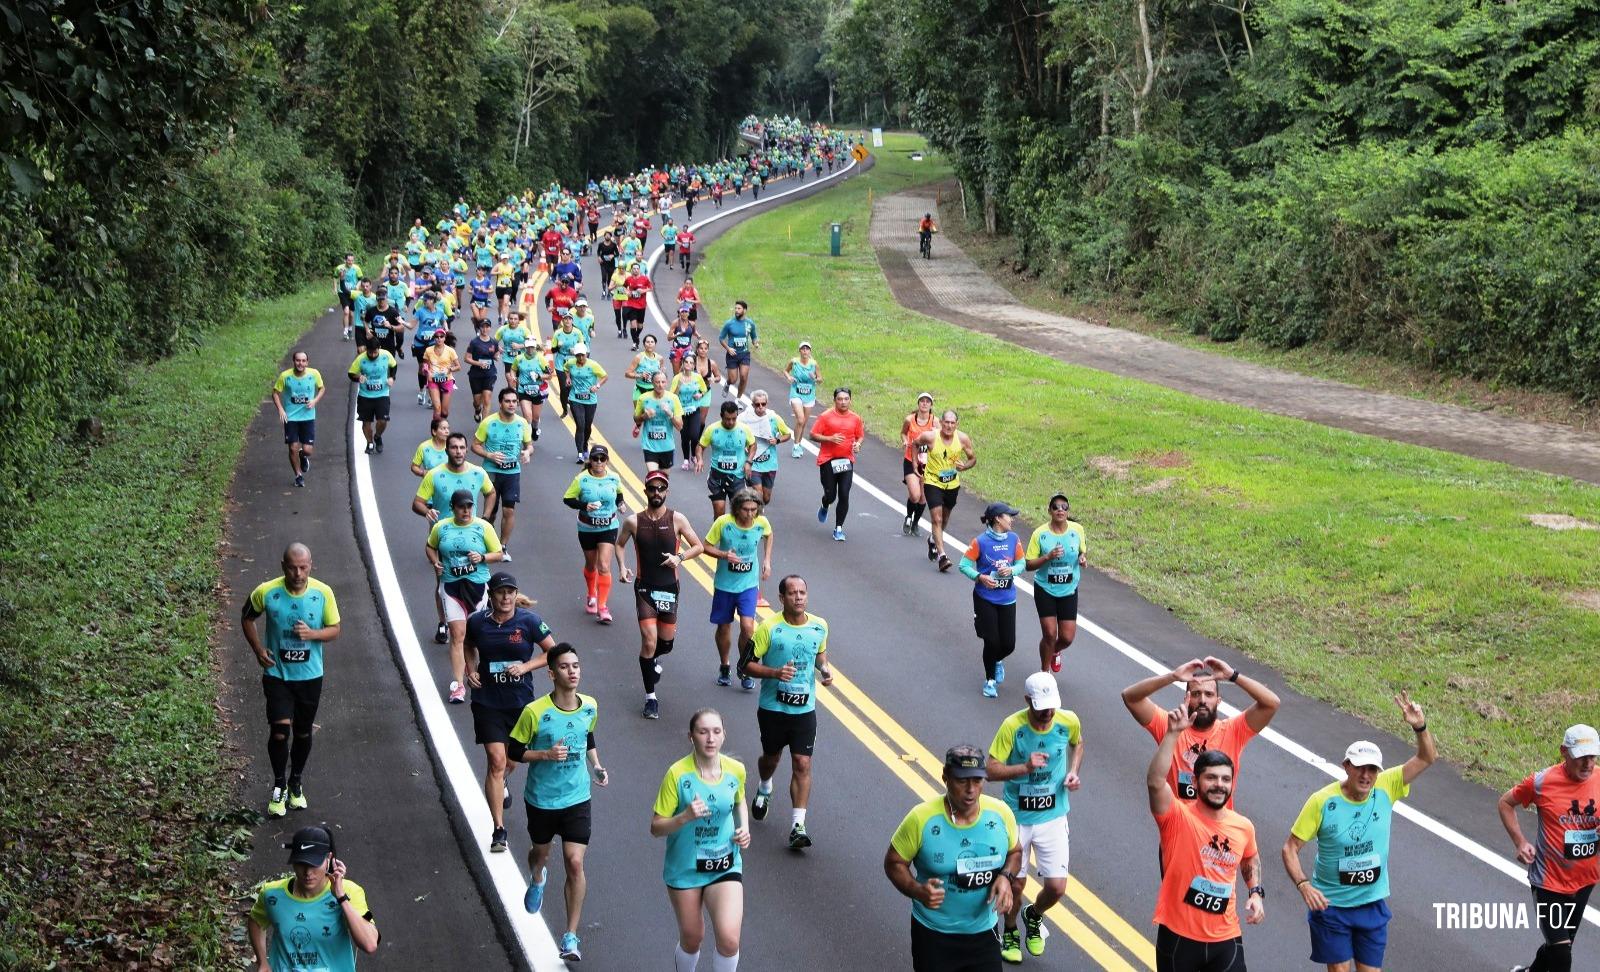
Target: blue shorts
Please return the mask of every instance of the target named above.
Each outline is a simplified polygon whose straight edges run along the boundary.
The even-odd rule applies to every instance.
[[[725,368],[731,368],[751,365],[751,352],[747,349],[734,352],[729,352],[725,354]]]
[[[736,593],[718,589],[714,590],[709,620],[711,624],[723,624],[733,622],[736,610],[741,617],[754,619],[756,615],[758,596],[758,587],[752,587],[744,591]]]
[[[502,507],[509,509],[513,508],[520,500],[520,472],[508,473],[489,471],[488,475]]]
[[[1308,911],[1312,949],[1309,961],[1320,964],[1336,964],[1352,961],[1376,968],[1382,966],[1387,942],[1387,927],[1392,915],[1385,899],[1364,905],[1351,907],[1330,906],[1322,912]]]
[[[298,443],[309,446],[314,445],[315,435],[315,419],[309,420],[292,420],[284,422],[284,440],[286,444]]]

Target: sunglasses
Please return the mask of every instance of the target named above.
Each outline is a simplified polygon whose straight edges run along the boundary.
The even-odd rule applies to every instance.
[[[1066,512],[1070,511],[1068,506],[1053,505],[1049,507],[1049,512]]]

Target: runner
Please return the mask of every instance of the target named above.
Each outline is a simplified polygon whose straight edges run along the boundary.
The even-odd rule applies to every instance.
[[[691,272],[694,247],[696,240],[690,227],[686,225],[678,234],[677,242],[680,267],[681,272],[687,275]],[[692,219],[692,211],[693,203],[692,198],[686,205],[688,218]]]
[[[570,383],[566,366],[574,357],[573,350],[580,344],[587,344],[589,340],[578,326],[577,318],[564,316],[559,327],[552,334],[551,343],[553,355],[553,368],[557,381],[561,418],[567,417],[570,411]]]
[[[469,342],[465,357],[466,363],[469,367],[468,378],[474,406],[474,422],[481,421],[484,415],[492,411],[493,395],[497,381],[498,369],[497,359],[500,354],[500,344],[493,336],[493,325],[487,319],[475,320],[476,336]]]
[[[625,338],[628,322],[624,309],[629,297],[627,282],[632,275],[630,264],[624,262],[619,264],[608,279],[608,290],[612,304],[617,339]]]
[[[1600,754],[1600,736],[1593,727],[1577,723],[1566,730],[1560,748],[1561,762],[1533,773],[1501,796],[1498,805],[1501,822],[1512,842],[1518,860],[1528,865],[1539,930],[1544,940],[1531,965],[1515,967],[1512,972],[1571,972],[1573,944],[1600,872],[1599,832],[1600,778],[1594,774],[1596,759]],[[1516,807],[1535,806],[1541,834],[1537,846],[1526,839],[1516,816]]]
[[[476,327],[479,323],[491,323],[489,319],[489,308],[494,295],[494,284],[489,275],[489,268],[480,264],[476,269],[475,276],[468,281],[471,319]]]
[[[334,271],[336,298],[341,309],[342,325],[342,340],[350,340],[352,336],[354,297],[363,276],[360,266],[356,264],[354,254],[347,253],[342,264],[336,267]]]
[[[1182,706],[1166,714],[1159,746],[1147,769],[1146,782],[1150,809],[1159,830],[1162,875],[1153,920],[1158,927],[1156,944],[1157,972],[1247,972],[1234,892],[1240,877],[1247,889],[1246,921],[1257,925],[1264,919],[1264,888],[1253,823],[1231,809],[1235,765],[1226,753],[1214,750],[1203,753],[1194,765],[1194,787],[1200,796],[1192,802],[1179,797],[1169,783],[1169,769],[1177,757],[1179,738],[1190,729],[1190,711]]]
[[[400,306],[387,291],[379,291],[365,314],[364,325],[364,343],[375,343],[398,358],[401,345],[401,336],[403,328]]]
[[[323,654],[325,644],[340,635],[340,616],[331,587],[311,577],[312,562],[309,548],[300,542],[288,545],[282,557],[282,576],[256,586],[241,610],[241,627],[246,641],[264,671],[262,681],[269,726],[268,753],[275,781],[267,807],[267,817],[284,817],[286,809],[305,810],[308,805],[302,786],[302,775],[312,747],[314,725],[323,685]],[[256,621],[265,615],[265,641],[257,631]]]
[[[739,423],[739,405],[732,401],[724,401],[721,406],[719,424],[706,428],[701,435],[695,455],[695,472],[701,472],[707,467],[708,449],[710,472],[707,478],[707,489],[715,517],[724,516],[728,499],[743,487],[749,476],[752,461],[756,452],[756,438],[749,428]]]
[[[761,512],[762,506],[758,493],[744,486],[732,494],[732,514],[719,515],[705,536],[704,553],[718,561],[713,582],[713,600],[709,620],[715,627],[715,640],[720,662],[717,685],[731,686],[730,660],[732,647],[731,626],[736,612],[739,616],[741,646],[751,642],[755,629],[760,584],[770,578],[774,539],[771,524]],[[740,687],[748,692],[755,687],[751,676],[741,674]],[[759,571],[755,568],[758,553],[760,557]]]
[[[671,471],[673,464],[673,444],[676,432],[681,431],[684,423],[682,406],[679,397],[668,394],[668,383],[665,371],[657,370],[651,373],[652,389],[635,403],[633,436],[641,440],[646,471]]]
[[[903,465],[903,479],[907,492],[906,514],[903,520],[902,531],[905,536],[916,535],[918,522],[926,506],[923,487],[923,480],[928,444],[921,439],[922,434],[936,430],[939,423],[933,412],[933,394],[925,391],[918,396],[915,411],[907,415],[902,424],[901,438],[904,446]]]
[[[1217,749],[1229,758],[1232,790],[1241,772],[1242,752],[1250,740],[1267,727],[1281,704],[1278,696],[1263,684],[1241,673],[1214,655],[1203,660],[1194,659],[1165,674],[1147,678],[1123,690],[1122,697],[1125,707],[1159,744],[1163,738],[1168,723],[1160,708],[1148,698],[1166,685],[1183,682],[1186,692],[1187,728],[1169,770],[1169,784],[1180,801],[1196,800],[1196,765],[1201,754]],[[1236,717],[1218,717],[1220,679],[1234,683],[1251,697],[1252,704]]]
[[[447,419],[449,414],[450,396],[455,386],[454,375],[460,371],[461,365],[455,350],[447,344],[449,333],[444,327],[432,331],[433,343],[419,358],[422,374],[426,375],[429,400],[435,419]]]
[[[608,285],[615,273],[619,250],[614,234],[610,228],[606,228],[600,231],[598,241],[595,246],[595,254],[599,262],[600,270],[599,282],[603,285]]]
[[[1049,520],[1034,531],[1027,545],[1027,569],[1034,572],[1034,601],[1041,628],[1040,655],[1041,670],[1061,671],[1061,653],[1075,640],[1078,591],[1082,568],[1086,565],[1085,540],[1082,525],[1070,519],[1070,503],[1065,494],[1056,493],[1048,501]]]
[[[515,508],[520,499],[520,475],[523,463],[530,462],[533,453],[531,424],[519,413],[519,393],[510,387],[499,391],[499,410],[479,423],[471,449],[475,454],[486,460],[485,467],[493,486],[497,502],[484,516],[493,524],[496,509],[500,515],[500,537],[503,547],[502,558],[509,561],[511,557],[508,548],[515,524]]]
[[[519,311],[513,310],[505,318],[506,322],[495,331],[495,340],[498,345],[500,362],[504,367],[508,382],[511,382],[511,370],[515,361],[519,357],[526,346],[537,341],[537,336],[523,319]]]
[[[757,714],[763,752],[757,763],[760,780],[751,808],[751,818],[764,821],[770,805],[773,779],[786,747],[791,757],[790,795],[794,813],[787,846],[797,852],[813,845],[805,825],[812,779],[811,766],[817,723],[815,708],[816,685],[831,686],[833,677],[827,661],[829,627],[822,617],[808,613],[808,585],[799,575],[787,575],[778,584],[782,612],[763,619],[744,646],[740,658],[740,678],[762,678]]]
[[[681,306],[669,331],[669,359],[675,372],[681,365],[682,359],[693,351],[694,343],[698,333],[695,325],[689,316],[689,311]]]
[[[627,296],[623,308],[623,319],[632,340],[632,349],[636,351],[640,350],[640,336],[644,327],[646,307],[648,296],[653,289],[653,284],[645,271],[642,263],[634,263],[625,282]]]
[[[983,750],[971,745],[957,745],[946,751],[942,776],[946,792],[913,808],[897,827],[884,858],[884,872],[897,891],[912,900],[911,957],[913,972],[997,972],[1001,965],[996,931],[999,915],[1011,911],[1014,884],[1021,858],[1016,819],[1006,803],[982,793],[986,774]]]
[[[625,371],[625,377],[636,381],[632,397],[635,402],[651,391],[652,385],[651,376],[658,373],[665,374],[666,362],[656,350],[657,340],[656,335],[650,334],[642,337],[642,349],[634,357]]]
[[[660,230],[664,255],[664,265],[670,268],[673,264],[676,254],[677,243],[679,235],[679,230],[669,215],[663,215],[662,220],[663,224]]]
[[[474,514],[476,495],[467,489],[458,487],[450,496],[452,517],[435,519],[426,542],[426,551],[438,581],[438,596],[443,606],[449,644],[452,678],[448,688],[448,702],[458,704],[466,701],[464,643],[467,618],[484,604],[490,575],[488,564],[501,561],[504,557],[499,539],[490,523]],[[438,474],[436,469],[424,481],[425,485]]]
[[[864,424],[859,415],[851,411],[852,392],[848,387],[840,387],[833,392],[834,407],[816,417],[809,437],[819,446],[818,463],[822,489],[822,500],[817,515],[818,522],[826,524],[828,508],[837,498],[836,522],[833,539],[841,542],[846,539],[843,525],[848,513],[850,492],[853,481],[854,461],[864,437]]]
[[[802,441],[805,435],[805,427],[811,411],[816,406],[816,386],[821,379],[819,365],[812,355],[812,345],[807,339],[799,343],[797,356],[791,359],[785,372],[789,382],[789,401],[795,421],[793,445],[791,451],[792,458],[800,458],[803,454]]]
[[[611,624],[613,619],[607,603],[613,580],[611,570],[618,534],[617,516],[624,503],[620,477],[608,468],[609,450],[605,445],[597,445],[587,454],[586,467],[575,476],[564,495],[563,502],[577,512],[577,529],[584,560],[583,574],[586,586],[585,613],[596,615],[599,624]]]
[[[580,341],[571,347],[572,358],[565,363],[564,370],[568,383],[567,398],[574,425],[574,440],[577,451],[577,463],[582,464],[588,461],[589,447],[598,401],[598,389],[606,383],[609,375],[600,363],[589,358],[589,345]]]
[[[756,389],[750,396],[751,410],[740,417],[741,423],[750,430],[756,441],[756,450],[751,460],[746,480],[748,485],[759,489],[763,504],[770,504],[779,468],[777,445],[791,438],[792,432],[777,414],[768,410],[769,398],[766,390]]]
[[[1018,822],[1019,861],[1010,910],[1005,913],[1000,955],[1007,963],[1020,963],[1024,943],[1030,955],[1042,956],[1048,934],[1042,916],[1065,895],[1069,860],[1069,793],[1080,787],[1079,770],[1083,757],[1080,721],[1074,711],[1062,709],[1059,690],[1052,675],[1041,672],[1030,675],[1025,682],[1026,708],[1009,716],[1001,725],[990,745],[986,767],[988,779],[1005,782],[1003,798]],[[1030,852],[1042,890],[1037,899],[1024,909],[1022,902]],[[1020,912],[1026,935],[1019,935],[1017,924]]]
[[[733,316],[723,323],[717,339],[725,352],[725,394],[735,394],[733,386],[737,385],[737,396],[743,404],[748,402],[746,394],[752,357],[752,349],[759,349],[760,345],[755,322],[747,317],[748,305],[744,300],[736,300],[733,306]]]
[[[958,415],[954,410],[946,410],[940,415],[939,430],[920,433],[914,443],[924,459],[922,491],[932,527],[928,543],[928,560],[937,561],[940,572],[949,571],[950,561],[944,550],[944,529],[959,497],[961,472],[972,469],[976,464],[975,453],[969,435],[957,429]]]
[[[642,715],[646,719],[659,719],[659,702],[655,690],[662,673],[660,659],[673,651],[677,625],[679,586],[678,567],[704,550],[687,517],[666,507],[669,479],[666,470],[653,470],[646,475],[643,485],[648,509],[626,517],[619,531],[616,548],[619,562],[630,538],[635,539],[637,572],[629,571],[624,560],[621,572],[623,583],[633,582],[641,642],[639,665],[646,695]]]
[[[1025,568],[1024,548],[1020,539],[1011,529],[1012,519],[1019,511],[1002,502],[989,504],[981,519],[987,529],[973,539],[960,562],[960,572],[973,581],[974,630],[984,645],[982,657],[985,674],[982,695],[987,698],[998,697],[997,687],[1005,678],[1003,659],[1011,654],[1015,647],[1015,604],[1017,593],[1015,579]]]
[[[452,514],[451,501],[456,491],[465,489],[474,500],[473,515],[478,515],[477,497],[491,495],[494,491],[492,480],[484,469],[467,461],[469,450],[468,437],[463,433],[446,431],[444,435],[446,444],[446,459],[444,465],[432,467],[425,472],[412,503],[412,511],[427,520],[430,525]]]
[[[538,442],[540,438],[540,421],[543,404],[547,398],[552,367],[547,351],[534,340],[524,345],[522,354],[515,358],[508,370],[508,378],[512,381],[519,398],[521,413],[531,428],[533,441]]]
[[[354,972],[357,949],[367,954],[375,953],[381,939],[361,886],[347,878],[347,865],[335,856],[332,832],[322,827],[311,826],[297,830],[285,848],[290,851],[289,861],[293,875],[261,883],[248,917],[248,932],[258,972],[299,972],[308,968]],[[336,911],[340,919],[332,925],[326,924],[329,914]]]
[[[489,605],[467,618],[464,642],[466,681],[472,689],[471,704],[475,741],[484,747],[487,759],[484,792],[493,822],[490,851],[505,852],[508,845],[503,813],[510,803],[506,782],[511,734],[524,708],[535,701],[532,672],[547,665],[547,653],[557,644],[547,623],[530,609],[532,602],[519,594],[517,582],[511,574],[501,571],[489,577]]]
[[[282,423],[295,485],[303,488],[305,474],[309,471],[315,443],[315,409],[326,391],[320,371],[309,367],[309,359],[306,351],[296,350],[292,356],[292,367],[281,372],[272,386],[272,398]]]
[[[681,468],[686,471],[692,468],[693,461],[704,426],[705,411],[710,397],[708,384],[697,372],[698,357],[689,352],[678,363],[678,372],[673,378],[668,392],[678,398],[683,414],[681,441],[684,456]]]
[[[1420,706],[1403,691],[1393,698],[1416,738],[1416,754],[1400,767],[1383,770],[1381,749],[1373,743],[1359,740],[1347,747],[1342,764],[1346,779],[1329,783],[1308,797],[1282,849],[1285,870],[1307,906],[1311,941],[1311,961],[1326,964],[1330,972],[1351,972],[1352,967],[1378,972],[1383,964],[1391,913],[1388,903],[1390,834],[1395,803],[1409,795],[1411,783],[1435,761],[1438,752]],[[1312,877],[1306,878],[1299,857],[1302,846],[1315,841],[1316,859]]]
[[[418,477],[425,476],[429,470],[448,461],[447,440],[450,434],[450,427],[447,419],[435,416],[430,423],[430,438],[423,440],[418,446],[412,459],[411,470]]]
[[[581,296],[573,281],[563,276],[557,278],[554,284],[544,296],[544,303],[550,316],[552,330],[558,327],[563,316],[563,312],[574,308]]]
[[[513,760],[530,764],[525,790],[528,832],[532,843],[528,858],[532,878],[524,897],[524,909],[531,914],[540,912],[547,874],[546,865],[554,838],[559,835],[562,841],[567,927],[558,944],[561,959],[576,962],[582,958],[577,930],[586,893],[584,858],[591,836],[591,780],[604,788],[609,780],[596,748],[597,703],[594,698],[577,692],[581,671],[576,648],[564,642],[550,649],[547,656],[553,691],[526,705],[511,732],[508,754]]]
[[[348,370],[349,379],[358,386],[357,415],[366,443],[365,454],[381,453],[383,448],[382,436],[388,424],[390,413],[390,392],[398,366],[396,359],[388,350],[384,350],[375,338],[367,342],[365,352],[354,359]]]
[[[714,937],[714,969],[718,972],[735,972],[738,964],[743,908],[741,849],[749,847],[750,836],[745,807],[746,772],[743,763],[721,754],[726,736],[721,715],[712,709],[700,709],[691,717],[688,734],[694,751],[669,767],[658,790],[650,823],[651,836],[667,838],[663,875],[678,926],[678,943],[674,952],[675,972],[695,972],[703,937],[702,909],[709,915]]]

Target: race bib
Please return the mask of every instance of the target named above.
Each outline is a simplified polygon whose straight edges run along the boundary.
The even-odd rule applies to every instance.
[[[1367,886],[1376,883],[1380,878],[1382,871],[1379,854],[1375,854],[1341,857],[1337,865],[1339,884],[1345,886]]]
[[[310,652],[309,648],[297,648],[289,649],[288,648],[280,650],[280,657],[282,662],[287,663],[303,663],[308,661]]]
[[[585,520],[589,525],[597,527],[606,527],[610,526],[614,518],[614,514],[608,513],[586,513],[584,516]]]
[[[810,700],[809,692],[793,692],[780,688],[776,694],[776,700],[781,704],[799,707],[806,706]]]
[[[955,479],[957,474],[954,469],[946,469],[936,474],[940,482],[945,483],[951,482]]]
[[[1194,777],[1191,771],[1180,770],[1178,774],[1178,798],[1186,800],[1193,800],[1197,798],[1197,790],[1194,783]]]
[[[800,395],[809,395],[813,393],[814,385],[810,382],[796,382],[795,387],[796,393]]]
[[[370,379],[363,382],[363,388],[368,391],[382,391],[386,389],[387,385],[386,381],[381,379],[377,380]]]
[[[1222,914],[1226,912],[1233,890],[1232,886],[1211,881],[1197,876],[1192,880],[1183,897],[1184,903],[1210,914]]]
[[[444,384],[448,377],[446,372],[442,371],[434,371],[432,374],[432,381],[439,384]]]
[[[714,468],[723,472],[731,473],[737,470],[740,464],[737,459],[719,458],[714,461]]]
[[[754,567],[753,561],[745,560],[740,561],[729,561],[728,566],[731,573],[749,573]]]
[[[1019,786],[1019,809],[1026,811],[1047,811],[1055,808],[1057,795],[1055,786],[1048,784],[1034,784],[1024,783]]]
[[[513,684],[521,681],[521,677],[512,675],[508,670],[515,662],[503,660],[501,661],[492,661],[488,663],[490,679],[494,684]]]
[[[718,873],[730,871],[732,866],[733,851],[731,845],[722,845],[715,848],[696,848],[696,855],[695,870],[700,873]]]
[[[1597,847],[1600,847],[1600,831],[1590,829],[1586,830],[1565,830],[1563,838],[1563,857],[1569,860],[1587,860],[1596,857]]]
[[[753,460],[753,463],[758,464],[764,463],[771,459],[772,453],[770,449],[765,449],[758,453]]]
[[[851,471],[853,467],[853,460],[849,458],[840,458],[831,460],[830,467],[833,473],[840,474]]]
[[[1003,858],[997,855],[983,856],[960,859],[956,863],[955,885],[963,890],[979,890],[990,886],[1003,863]]]
[[[518,463],[516,459],[500,459],[495,462],[496,466],[501,469],[510,469],[516,466]]]
[[[650,591],[649,597],[655,609],[659,612],[671,612],[675,610],[677,593],[669,591]]]
[[[292,395],[290,399],[291,404],[300,405],[308,404],[311,400],[309,396],[303,395]]]
[[[1073,578],[1073,573],[1069,571],[1049,571],[1046,575],[1046,579],[1048,583],[1059,585],[1066,585],[1071,583]]]
[[[475,565],[469,562],[462,562],[458,563],[453,563],[449,568],[449,574],[454,577],[463,577],[471,574],[476,569]]]
[[[667,430],[663,428],[651,428],[647,434],[647,438],[652,441],[663,441],[669,438]]]
[[[745,337],[737,336],[730,336],[730,345],[735,348],[743,348],[747,340]]]

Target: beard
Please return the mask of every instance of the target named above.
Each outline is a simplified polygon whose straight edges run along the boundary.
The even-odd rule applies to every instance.
[[[1217,716],[1215,709],[1204,706],[1197,706],[1190,709],[1193,728],[1203,731],[1208,730],[1215,724]]]
[[[648,508],[652,510],[658,510],[665,506],[666,496],[663,494],[656,493],[648,496],[647,501]]]
[[[1214,788],[1203,791],[1202,798],[1207,805],[1213,809],[1221,809],[1225,807],[1231,795],[1231,791],[1216,789]]]

